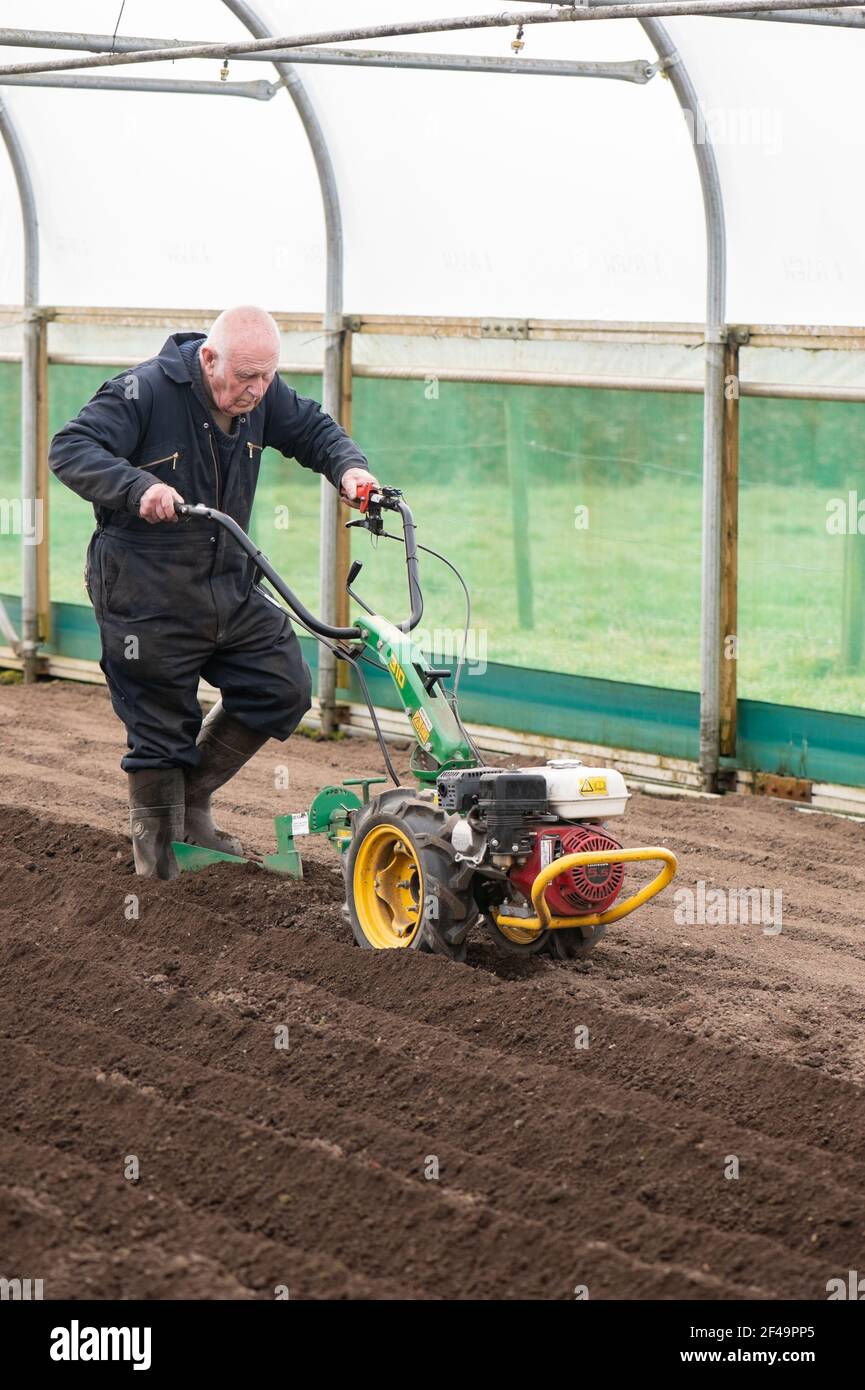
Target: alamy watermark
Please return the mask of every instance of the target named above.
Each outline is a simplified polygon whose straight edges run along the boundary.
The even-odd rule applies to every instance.
[[[841,1277],[830,1278],[827,1282],[826,1287],[828,1301],[846,1300],[859,1301],[865,1301],[865,1277],[860,1278],[858,1271],[850,1270],[845,1278]]]
[[[26,545],[41,545],[44,533],[43,522],[43,498],[0,498],[0,534],[21,536]]]
[[[454,628],[414,629],[411,635],[411,642],[427,654],[433,666],[455,666],[462,653],[464,669],[467,674],[483,674],[487,668],[488,632],[486,628]],[[411,646],[407,645],[403,653],[394,648],[403,664],[411,661]]]
[[[54,1327],[51,1332],[50,1358],[56,1362],[91,1361],[131,1362],[134,1371],[150,1369],[152,1328],[135,1326],[83,1326],[74,1318],[68,1327],[61,1325]]]
[[[833,497],[826,502],[826,530],[829,535],[865,535],[865,497],[861,498],[855,490],[850,490],[845,497]]]
[[[695,889],[681,887],[674,894],[674,922],[680,926],[705,925],[714,926],[737,925],[760,925],[764,935],[771,936],[781,933],[783,920],[782,890],[765,888],[707,888],[705,881],[699,880]]]
[[[41,1279],[23,1278],[18,1277],[14,1278],[0,1277],[0,1301],[21,1301],[42,1300],[44,1296],[43,1290],[45,1282]]]
[[[783,145],[784,112],[779,107],[746,107],[720,106],[700,109],[695,113],[685,110],[683,114],[695,144],[710,144],[714,146],[752,146],[762,149],[764,155],[773,157],[779,154]]]

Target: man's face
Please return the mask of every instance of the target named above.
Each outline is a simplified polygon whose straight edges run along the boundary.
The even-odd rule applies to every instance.
[[[261,401],[274,378],[278,362],[278,347],[268,342],[234,346],[220,357],[209,347],[202,347],[200,357],[207,384],[217,409],[229,416],[238,416],[252,411]]]

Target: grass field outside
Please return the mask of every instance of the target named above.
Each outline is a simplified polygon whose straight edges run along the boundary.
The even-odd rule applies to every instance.
[[[419,542],[441,551],[461,569],[473,598],[469,658],[687,690],[698,689],[701,525],[700,403],[698,398],[546,388],[446,387],[433,403],[420,394],[422,384],[358,380],[353,432],[381,481],[402,487],[416,517]],[[743,414],[742,482],[740,499],[739,692],[741,697],[857,714],[865,712],[865,671],[844,669],[842,594],[851,543],[827,530],[827,504],[848,486],[849,454],[826,424],[826,410],[846,411],[844,430],[859,422],[847,406],[800,410],[816,403],[747,401]],[[270,449],[264,455],[252,529],[257,542],[308,606],[318,609],[319,478]],[[85,548],[93,527],[92,508],[51,477],[49,497],[52,598],[87,604],[82,575]],[[374,606],[398,621],[407,609],[403,548],[357,530],[352,533],[352,555],[365,563],[356,588]],[[422,630],[447,659],[466,612],[457,580],[437,559],[421,555],[425,608]],[[56,430],[109,375],[104,368],[52,367],[51,428]],[[0,450],[0,487],[5,498],[18,496],[17,367],[1,364],[0,404],[7,427]],[[19,537],[0,535],[0,591],[20,593]],[[299,391],[319,399],[320,380],[309,377],[295,383]],[[816,461],[808,478],[808,449]]]

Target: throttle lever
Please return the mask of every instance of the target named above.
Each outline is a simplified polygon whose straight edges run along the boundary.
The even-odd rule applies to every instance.
[[[375,611],[353,590],[352,585],[363,567],[362,561],[354,560],[350,566],[346,582],[346,589],[350,596],[367,612],[373,616]]]

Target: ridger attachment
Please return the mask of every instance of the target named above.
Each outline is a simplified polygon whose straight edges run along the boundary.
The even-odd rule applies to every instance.
[[[296,837],[324,833],[339,853],[346,885],[346,910],[357,944],[366,949],[433,950],[461,960],[471,928],[482,924],[503,949],[523,955],[546,949],[559,958],[582,957],[595,946],[609,924],[624,918],[664,889],[676,873],[676,856],[663,846],[627,849],[609,832],[608,819],[623,816],[629,795],[618,770],[584,766],[579,759],[553,758],[540,768],[502,769],[488,766],[461,721],[457,701],[461,655],[452,691],[444,685],[452,670],[431,666],[410,635],[423,614],[414,521],[399,489],[366,486],[358,499],[362,516],[346,524],[405,544],[410,616],[396,625],[374,612],[352,588],[362,566],[353,562],[346,587],[364,614],[345,629],[320,622],[296,597],[260,550],[230,516],[202,505],[179,504],[176,511],[186,518],[203,517],[222,525],[248,554],[300,623],[356,670],[393,787],[371,792],[385,777],[358,778],[321,789],[306,812],[275,818],[277,850],[258,862],[271,871],[303,876]],[[388,670],[415,737],[410,770],[417,786],[400,786],[369,697],[361,662]],[[217,851],[175,842],[174,850],[180,869],[196,869],[217,861],[247,862]],[[658,860],[663,867],[650,882],[620,902],[627,864]],[[385,530],[384,512],[399,514],[402,537]]]

